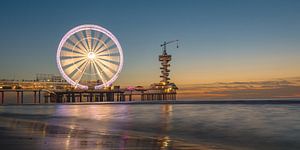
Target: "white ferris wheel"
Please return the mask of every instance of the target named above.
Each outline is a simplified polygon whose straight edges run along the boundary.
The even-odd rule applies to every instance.
[[[60,42],[57,52],[56,59],[58,68],[61,74],[66,81],[77,88],[84,89],[98,89],[109,86],[116,80],[119,74],[122,69],[123,63],[123,54],[121,46],[118,41],[116,37],[110,32],[106,29],[100,26],[96,25],[81,25],[72,29],[66,33]]]

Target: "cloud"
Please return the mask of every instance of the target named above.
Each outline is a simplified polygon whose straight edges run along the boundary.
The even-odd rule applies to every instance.
[[[299,77],[295,78],[279,79],[274,80],[264,81],[230,82],[222,82],[207,84],[179,85],[178,98],[181,99],[250,99],[273,98],[300,98],[300,82]]]

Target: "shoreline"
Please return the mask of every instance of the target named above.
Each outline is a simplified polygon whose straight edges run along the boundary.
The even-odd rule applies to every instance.
[[[32,103],[22,104],[3,104],[0,106],[12,106],[31,105],[39,105],[37,106],[44,105],[122,105],[135,105],[154,104],[202,104],[234,104],[232,105],[239,104],[245,104],[249,105],[258,104],[300,104],[300,99],[279,100],[269,99],[265,99],[263,100],[183,100],[172,100],[152,101],[135,101],[115,102],[94,102],[66,103],[50,103],[36,104]]]

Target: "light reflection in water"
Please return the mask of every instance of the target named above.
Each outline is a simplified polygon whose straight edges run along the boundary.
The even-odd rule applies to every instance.
[[[161,123],[163,132],[167,134],[168,132],[171,128],[171,122],[172,116],[173,106],[169,104],[165,105],[163,105],[161,106],[162,110],[162,118]]]
[[[60,149],[89,148],[112,149],[119,149],[142,148],[148,147],[150,149],[172,149],[175,142],[177,148],[178,146],[182,145],[180,142],[171,140],[169,135],[169,131],[171,128],[171,124],[173,109],[173,105],[161,105],[161,112],[158,111],[161,115],[154,119],[160,120],[156,124],[162,131],[161,135],[156,135],[148,136],[141,132],[134,131],[134,129],[142,128],[146,129],[149,127],[145,124],[140,124],[141,119],[145,121],[152,118],[151,116],[140,118],[136,118],[137,111],[143,111],[144,107],[137,106],[134,108],[128,105],[121,105],[114,107],[107,105],[100,106],[86,105],[57,105],[56,107],[49,106],[52,109],[43,111],[41,110],[48,106],[39,107],[34,107],[35,109],[18,109],[23,107],[17,106],[11,109],[10,110],[15,116],[12,117],[27,118],[25,119],[12,119],[9,117],[0,117],[0,125],[13,130],[17,136],[25,136],[36,137],[35,141],[42,143],[52,144],[51,148]],[[148,112],[151,114],[152,107]],[[6,108],[2,112],[9,110]],[[41,147],[43,147],[43,145],[36,144]],[[1,124],[5,121],[5,125]],[[31,111],[36,109],[37,111]],[[37,115],[32,114],[37,113]]]
[[[166,137],[163,137],[162,142],[162,144],[161,148],[164,149],[168,148],[170,146],[169,143],[171,141],[168,136],[164,136]]]
[[[289,149],[299,149],[300,147],[298,140],[300,138],[299,133],[300,129],[299,122],[300,107],[292,105],[58,105],[40,106],[12,106],[0,107],[0,130],[1,136],[9,135],[13,135],[20,139],[28,139],[32,138],[32,145],[37,145],[43,147],[43,143],[47,143],[54,149],[127,149],[147,147],[149,149],[181,149],[200,149],[198,148],[191,148],[189,143],[202,144],[207,141],[212,142],[245,147],[252,147],[263,149],[275,149],[283,148],[290,142],[289,147],[295,146]],[[184,143],[178,140],[185,139]]]

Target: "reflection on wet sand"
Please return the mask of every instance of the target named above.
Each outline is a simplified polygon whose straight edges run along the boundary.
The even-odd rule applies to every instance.
[[[188,144],[184,142],[176,140],[172,140],[169,136],[159,137],[155,137],[133,136],[124,131],[119,134],[108,134],[110,133],[92,131],[77,129],[73,124],[68,127],[53,125],[40,121],[36,121],[20,119],[15,119],[4,117],[0,117],[0,131],[1,145],[7,148],[20,149],[18,148],[27,149],[40,149],[44,148],[51,149],[210,149],[209,147],[197,145]],[[172,109],[172,107],[166,108],[166,110]]]
[[[162,118],[161,122],[162,126],[162,130],[165,134],[166,133],[172,128],[171,125],[171,121],[170,123],[172,116],[173,106],[169,104],[165,105],[160,106],[162,107]]]
[[[109,105],[39,105],[5,106],[0,106],[0,146],[10,149],[40,149],[45,147],[48,149],[221,149],[270,149],[274,150],[291,149],[300,149],[299,138],[299,117],[300,110],[298,105],[278,105],[272,104],[264,105],[258,104],[236,105],[220,104],[216,105],[184,104],[157,104],[123,105],[117,104]]]

